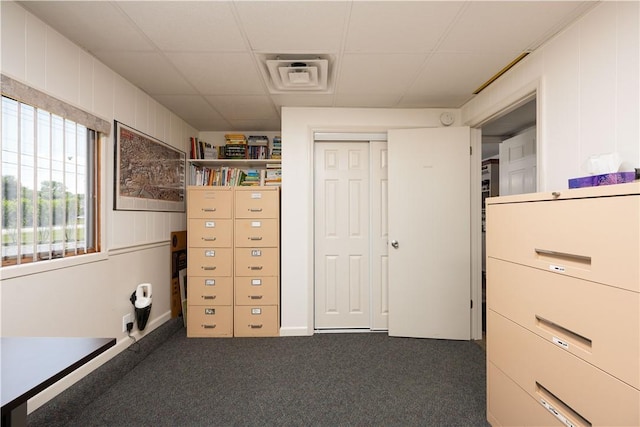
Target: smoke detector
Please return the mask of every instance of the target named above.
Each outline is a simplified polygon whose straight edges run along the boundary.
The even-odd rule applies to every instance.
[[[331,81],[329,77],[330,65],[330,58],[317,55],[268,55],[261,58],[263,76],[271,93],[277,94],[280,93],[302,92],[313,93],[329,93],[331,90]]]

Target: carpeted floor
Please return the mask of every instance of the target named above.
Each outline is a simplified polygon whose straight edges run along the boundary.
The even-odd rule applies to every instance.
[[[339,334],[317,334],[311,337],[205,339],[186,338],[185,329],[180,329],[74,417],[68,425],[77,426],[389,426],[486,426],[485,351],[473,342],[401,338],[393,338],[383,333]]]

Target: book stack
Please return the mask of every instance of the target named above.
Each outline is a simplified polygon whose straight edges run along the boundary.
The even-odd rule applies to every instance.
[[[218,157],[216,148],[211,144],[200,140],[196,137],[190,137],[190,159],[215,159]]]
[[[263,184],[264,180],[264,170],[251,169],[246,170],[246,175],[240,185],[245,186],[258,186]]]
[[[266,159],[268,155],[268,148],[269,140],[267,136],[260,136],[250,135],[247,140],[248,146],[248,159]]]
[[[268,164],[266,165],[264,181],[263,185],[268,186],[280,186],[282,179],[282,172],[280,164]]]
[[[247,145],[247,141],[245,135],[241,134],[225,134],[225,141],[226,141],[224,149],[225,156],[224,157],[228,159],[246,159],[248,155]]]
[[[273,139],[270,157],[272,159],[281,159],[281,137],[279,136],[274,136]]]

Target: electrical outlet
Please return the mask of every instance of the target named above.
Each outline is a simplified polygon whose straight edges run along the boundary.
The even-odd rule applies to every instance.
[[[127,332],[127,323],[129,323],[133,322],[132,317],[131,313],[124,315],[122,319],[122,332]]]

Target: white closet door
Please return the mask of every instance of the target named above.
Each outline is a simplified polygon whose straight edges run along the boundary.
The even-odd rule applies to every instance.
[[[500,196],[529,193],[536,192],[537,186],[537,166],[536,143],[536,128],[531,129],[504,141],[500,145],[499,150]]]
[[[315,147],[315,324],[315,329],[370,328],[370,281],[369,270],[370,266],[369,173],[369,143],[351,142],[316,142]]]
[[[389,335],[427,338],[470,339],[470,318],[470,131],[468,127],[388,130],[389,169],[389,259]]]

